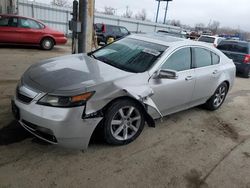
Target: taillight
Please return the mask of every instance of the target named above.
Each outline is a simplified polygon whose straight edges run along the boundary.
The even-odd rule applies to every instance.
[[[102,32],[105,33],[106,31],[106,27],[103,23],[102,28]]]
[[[243,62],[246,63],[250,63],[250,54],[246,55]]]

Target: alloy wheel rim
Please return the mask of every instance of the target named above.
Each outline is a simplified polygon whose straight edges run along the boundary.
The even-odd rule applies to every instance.
[[[214,106],[217,107],[219,107],[221,105],[225,98],[226,94],[226,87],[225,86],[221,86],[217,91],[215,94],[214,102]]]
[[[52,43],[48,40],[47,39],[44,43],[44,45],[46,48],[50,48],[51,44]]]
[[[138,132],[141,122],[141,116],[139,112],[135,107],[131,106],[127,106],[119,109],[115,115],[113,117],[110,124],[111,124],[111,133],[114,138],[118,140],[123,141],[127,140],[131,138]]]

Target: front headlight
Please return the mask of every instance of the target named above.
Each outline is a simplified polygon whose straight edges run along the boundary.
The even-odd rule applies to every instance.
[[[87,101],[93,96],[95,92],[88,92],[83,94],[75,96],[62,96],[46,95],[40,99],[37,103],[37,104],[49,106],[60,107],[72,107],[81,106],[85,104],[86,102]]]

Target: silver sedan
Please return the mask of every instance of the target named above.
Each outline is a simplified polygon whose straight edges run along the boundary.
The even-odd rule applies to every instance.
[[[24,73],[18,84],[12,103],[13,113],[23,127],[36,136],[50,143],[77,149],[86,149],[94,131],[98,128],[103,131],[104,138],[107,143],[115,145],[121,145],[130,143],[140,135],[144,127],[145,122],[152,127],[156,126],[154,120],[170,114],[202,104],[209,110],[216,110],[222,105],[229,90],[233,85],[235,77],[235,64],[221,52],[205,44],[188,40],[156,34],[150,35],[132,35],[88,54],[71,55],[47,60],[33,65]]]

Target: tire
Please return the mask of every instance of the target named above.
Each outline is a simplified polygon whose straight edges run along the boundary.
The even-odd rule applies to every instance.
[[[250,78],[250,68],[246,68],[244,73],[243,76],[245,78]]]
[[[44,50],[49,50],[53,49],[54,45],[55,45],[53,39],[51,38],[44,38],[41,42],[41,48]]]
[[[104,138],[107,143],[113,145],[124,145],[129,143],[135,140],[141,133],[144,127],[145,121],[145,119],[143,111],[144,109],[139,105],[135,102],[131,100],[119,100],[111,104],[111,105],[106,112],[104,119]]]
[[[216,110],[223,104],[228,92],[228,85],[224,82],[220,85],[219,85],[212,97],[205,103],[205,108],[212,111]]]

